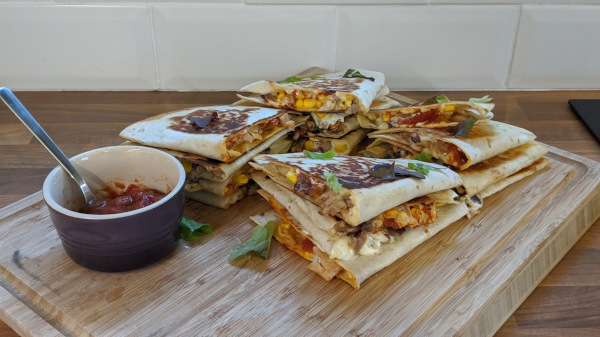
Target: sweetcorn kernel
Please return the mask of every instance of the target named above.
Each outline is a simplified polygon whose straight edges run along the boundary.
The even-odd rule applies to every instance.
[[[295,184],[297,181],[297,176],[295,172],[296,171],[288,171],[286,175],[286,176],[291,182]]]
[[[325,118],[327,114],[323,112],[319,112],[321,113],[315,113],[316,116],[321,119]]]
[[[391,114],[387,112],[385,113],[384,114],[382,118],[384,122],[389,122],[391,118]]]
[[[334,150],[337,152],[342,153],[346,151],[347,149],[347,145],[343,144],[337,144],[336,146],[335,144]]]
[[[309,109],[310,109],[316,106],[316,100],[307,98],[307,99],[304,100],[304,108]]]
[[[249,179],[247,175],[245,174],[241,174],[237,176],[237,181],[239,185],[243,185],[248,183]]]
[[[391,209],[383,213],[384,217],[389,218],[394,218],[398,215],[398,211],[395,209]]]
[[[422,214],[422,212],[417,208],[412,208],[411,211],[412,216],[416,218],[420,218]]]
[[[295,104],[297,108],[301,108],[300,109],[304,108],[304,100],[302,99],[298,99]]]
[[[449,111],[453,111],[455,110],[455,106],[453,105],[446,105],[444,109],[444,111],[448,112]]]
[[[192,169],[192,165],[191,162],[184,160],[180,160],[181,163],[184,168],[184,169],[186,173],[190,173]]]
[[[310,151],[314,150],[314,141],[310,140],[309,140],[307,141],[306,141],[304,145],[305,149],[309,150]]]
[[[278,93],[278,94],[277,98],[280,99],[284,97],[285,96],[285,92],[281,91],[279,92]]]
[[[321,102],[323,105],[326,101],[327,103],[327,96],[320,94],[317,98],[319,102]]]
[[[298,99],[302,99],[301,100],[305,99],[306,96],[302,92],[298,91],[296,95],[297,100]]]
[[[279,225],[284,229],[289,229],[290,227],[290,225],[288,223],[284,222],[283,222]]]

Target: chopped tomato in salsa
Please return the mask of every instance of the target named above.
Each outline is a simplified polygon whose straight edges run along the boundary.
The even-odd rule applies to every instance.
[[[95,200],[89,209],[84,209],[82,212],[90,214],[114,214],[127,212],[142,208],[152,204],[163,198],[166,194],[160,191],[132,184],[127,187],[127,189],[121,193],[117,193],[112,190],[107,188],[102,190],[108,192],[108,196]]]

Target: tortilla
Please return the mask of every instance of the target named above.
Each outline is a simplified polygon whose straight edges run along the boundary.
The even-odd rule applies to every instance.
[[[404,150],[402,155],[410,158],[422,152],[426,152],[436,160],[440,160],[445,164],[463,170],[471,166],[516,147],[530,142],[536,137],[531,131],[511,125],[491,120],[486,122],[476,122],[467,138],[454,136],[451,128],[438,129],[420,128],[399,128],[372,132],[369,137],[382,140]]]
[[[493,157],[478,163],[458,173],[462,180],[462,184],[459,188],[459,194],[476,195],[491,185],[509,177],[526,167],[532,164],[548,152],[548,148],[537,142],[531,142],[509,150]]]
[[[286,111],[261,107],[210,106],[190,109],[162,114],[134,123],[121,131],[120,136],[130,141],[146,145],[184,152],[229,163],[238,158],[281,131],[287,129],[293,129],[296,123]]]
[[[461,183],[459,176],[452,170],[436,164],[427,164],[431,169],[423,179],[411,177],[397,177],[393,179],[387,179],[379,178],[369,175],[368,171],[378,165],[389,165],[394,162],[396,168],[407,167],[409,163],[416,164],[424,164],[417,161],[401,159],[392,159],[388,160],[348,156],[339,156],[326,160],[311,159],[300,153],[288,153],[277,155],[258,155],[250,163],[253,167],[264,172],[277,183],[320,207],[323,214],[339,217],[352,226],[357,226],[391,208],[423,195],[455,187]],[[334,177],[342,185],[341,189],[337,192],[326,183],[325,173],[333,173]]]
[[[484,188],[479,194],[482,199],[484,199],[500,191],[510,185],[527,177],[532,175],[537,172],[549,165],[550,161],[549,159],[542,157],[530,165],[523,168],[517,172],[507,177]]]
[[[368,130],[362,129],[357,129],[340,138],[332,138],[313,136],[309,137],[307,141],[303,142],[304,149],[315,152],[320,152],[324,153],[333,150],[338,155],[349,155],[367,135]]]
[[[258,103],[273,107],[304,112],[342,112],[350,115],[367,111],[376,97],[386,95],[389,91],[385,85],[385,78],[382,73],[368,70],[356,69],[362,75],[368,78],[354,77],[344,77],[347,71],[307,77],[291,77],[283,81],[278,82],[263,80],[247,85],[240,89],[241,92],[248,92],[252,95],[246,96],[238,94],[239,99]]]
[[[228,209],[232,205],[242,199],[245,195],[247,190],[246,185],[244,185],[234,191],[234,192],[227,196],[223,197],[203,190],[192,192],[185,191],[184,194],[186,198],[197,201],[219,208],[224,209]]]
[[[477,120],[488,120],[492,118],[494,114],[490,111],[494,108],[494,103],[476,103],[465,101],[448,101],[450,102],[421,105],[415,105],[407,107],[399,107],[387,109],[372,109],[366,112],[361,112],[357,117],[362,128],[381,129],[404,127],[436,128],[455,126],[462,120],[473,117]]]
[[[369,277],[381,270],[409,252],[430,237],[465,215],[467,211],[465,203],[451,203],[438,208],[436,221],[426,226],[408,227],[400,231],[387,231],[385,237],[390,239],[377,242],[373,241],[375,234],[370,235],[365,245],[373,245],[375,249],[367,250],[365,254],[341,254],[337,251],[346,244],[348,235],[331,232],[337,226],[335,217],[319,216],[318,207],[267,179],[256,179],[263,190],[259,190],[260,194],[268,200],[276,212],[283,220],[274,233],[275,238],[287,247],[314,262],[307,268],[318,273],[325,279],[329,280],[335,276],[339,277],[357,289]],[[263,221],[267,219],[274,219],[273,214],[254,218],[258,221]],[[309,250],[305,248],[312,246],[305,243],[307,239],[315,246]]]

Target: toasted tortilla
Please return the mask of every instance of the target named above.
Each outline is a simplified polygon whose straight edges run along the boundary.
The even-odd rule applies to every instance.
[[[475,123],[468,138],[454,136],[451,128],[438,129],[420,128],[400,128],[376,131],[368,135],[372,138],[379,139],[407,151],[403,155],[409,158],[422,152],[426,152],[437,160],[441,160],[445,164],[463,170],[471,166],[516,147],[530,142],[536,138],[533,132],[508,124],[490,120],[488,121]],[[452,150],[456,146],[456,152]]]
[[[435,128],[455,126],[462,120],[473,117],[477,120],[488,120],[492,118],[494,114],[490,111],[494,108],[494,103],[474,103],[466,101],[448,101],[450,102],[422,105],[415,105],[407,107],[399,107],[387,109],[372,109],[366,112],[362,112],[357,116],[361,127],[381,130],[385,129],[403,127]]]
[[[208,205],[223,209],[228,209],[232,205],[242,199],[245,195],[247,190],[246,185],[241,186],[229,195],[224,197],[202,190],[191,192],[185,191],[184,193],[186,198],[197,201],[201,202]]]
[[[278,214],[288,226],[290,230],[276,230],[274,235],[278,241],[307,259],[313,261],[309,269],[316,271],[327,280],[331,279],[332,274],[345,281],[357,289],[368,278],[389,265],[412,250],[423,242],[462,217],[468,212],[465,203],[454,203],[445,205],[438,208],[438,217],[435,222],[425,227],[409,228],[402,232],[396,232],[392,235],[394,239],[388,242],[382,243],[379,253],[374,255],[355,255],[345,259],[331,257],[337,247],[333,242],[338,242],[330,229],[331,225],[323,225],[322,220],[316,216],[315,206],[272,182],[265,180],[258,183],[261,187],[260,193],[268,200]],[[314,245],[311,252],[304,250],[305,245],[299,244],[305,239],[309,239]],[[271,214],[253,218],[257,221],[272,220],[276,218]],[[316,263],[321,266],[310,268]],[[338,267],[330,265],[334,262]],[[335,218],[329,221],[335,223]]]
[[[326,137],[310,136],[306,142],[304,142],[304,148],[310,151],[323,153],[332,150],[338,155],[347,155],[353,152],[361,141],[366,138],[368,130],[363,129],[357,129],[340,138],[330,138]]]
[[[459,176],[450,169],[434,164],[428,164],[431,169],[424,179],[420,179],[412,177],[398,177],[394,179],[377,178],[369,175],[368,171],[378,165],[389,165],[393,162],[397,168],[407,167],[409,163],[418,164],[423,162],[401,159],[378,159],[348,156],[339,156],[326,160],[310,159],[300,152],[276,155],[258,155],[249,163],[255,168],[264,172],[278,184],[319,206],[324,214],[339,217],[352,226],[357,226],[385,211],[419,196],[455,187],[461,184]],[[342,187],[340,191],[336,192],[325,183],[326,179],[323,174],[332,172]],[[297,181],[303,181],[300,177],[306,177],[310,180],[310,184],[297,185]],[[294,182],[288,176],[291,171],[298,180]],[[309,195],[318,187],[322,189],[317,195]]]
[[[183,110],[167,113],[149,118],[135,123],[121,131],[120,136],[125,139],[145,145],[179,151],[228,163],[238,158],[281,131],[287,129],[293,129],[296,123],[286,111],[262,107],[226,106],[210,106]],[[203,121],[209,123],[204,126],[198,126]]]
[[[367,111],[376,97],[383,96],[389,92],[385,84],[385,77],[383,73],[361,69],[355,69],[369,79],[357,77],[347,78],[343,77],[346,71],[315,76],[296,78],[286,83],[263,80],[247,85],[240,89],[241,92],[248,92],[252,95],[237,95],[240,99],[266,105],[272,107],[305,112],[319,111],[324,112],[343,112],[349,115]],[[304,102],[310,99],[310,104]]]
[[[489,185],[479,192],[479,196],[484,199],[502,190],[508,186],[527,177],[532,175],[537,172],[541,170],[550,164],[550,160],[546,158],[542,157],[530,165],[523,168],[517,172],[499,181]]]
[[[493,157],[478,163],[464,170],[458,172],[462,182],[460,189],[461,194],[474,195],[478,194],[489,186],[499,182],[511,176],[524,168],[529,166],[539,159],[548,152],[548,148],[537,142],[531,142],[506,151]]]

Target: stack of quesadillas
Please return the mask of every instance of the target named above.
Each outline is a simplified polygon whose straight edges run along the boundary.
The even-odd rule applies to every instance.
[[[292,142],[284,137],[300,123],[300,119],[284,110],[261,107],[237,106],[210,106],[189,109],[167,113],[149,118],[130,125],[120,133],[121,137],[135,143],[158,148],[168,152],[180,159],[186,169],[187,177],[185,188],[187,197],[220,208],[227,208],[244,197],[247,191],[247,187],[252,169],[247,163],[255,155],[262,152],[274,153],[287,152]]]
[[[456,190],[472,208],[470,215],[477,212],[484,198],[512,183],[545,167],[550,162],[542,157],[549,149],[534,141],[535,135],[529,131],[515,126],[491,120],[493,104],[468,101],[452,101],[436,96],[431,102],[419,103],[410,107],[378,111],[359,116],[360,125],[380,129],[368,135],[375,140],[360,154],[368,157],[383,158],[415,158],[426,161],[442,163],[456,171],[463,182]]]
[[[282,108],[310,116],[305,125],[296,130],[292,147],[292,152],[299,152],[305,149],[310,151],[325,152],[332,150],[339,154],[350,154],[367,135],[368,130],[359,126],[358,115],[366,112],[374,106],[382,108],[394,106],[397,102],[384,98],[389,91],[385,83],[385,79],[383,73],[359,69],[348,69],[348,71],[307,77],[291,77],[279,82],[264,80],[249,84],[239,90],[251,95],[238,95],[243,101],[261,104],[278,108]]]
[[[468,209],[465,203],[455,201],[456,194],[452,189],[461,184],[460,178],[454,171],[441,165],[429,164],[427,174],[411,169],[411,165],[423,165],[419,161],[402,159],[381,159],[347,156],[336,156],[330,159],[312,159],[301,153],[290,153],[278,155],[257,155],[250,164],[259,171],[253,172],[253,178],[260,187],[259,193],[268,200],[281,220],[274,234],[275,238],[285,246],[313,262],[307,267],[328,281],[337,276],[358,289],[364,280],[390,264],[444,228],[467,214]],[[278,218],[268,214],[262,217],[253,218],[260,223],[264,219]]]

